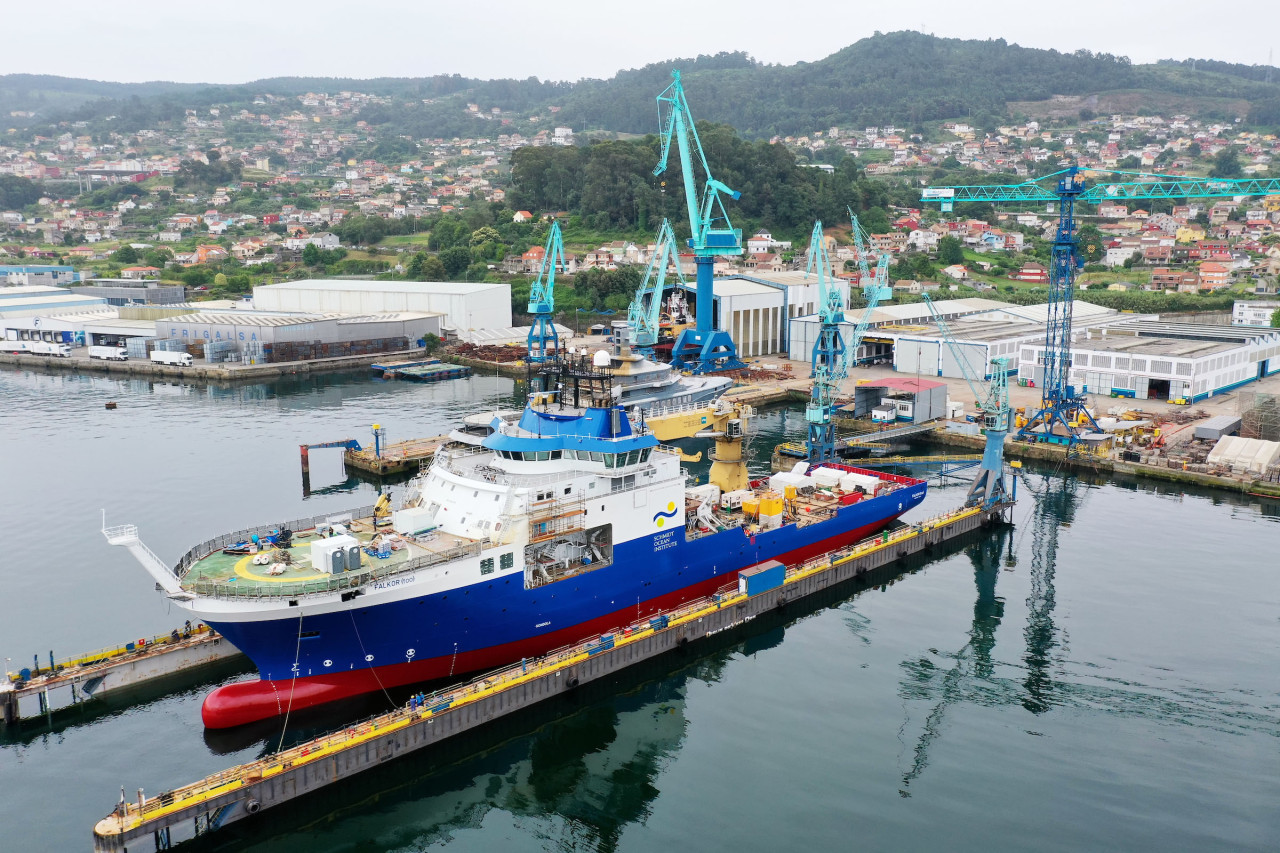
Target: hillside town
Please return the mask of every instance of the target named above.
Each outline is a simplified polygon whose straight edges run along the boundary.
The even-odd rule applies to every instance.
[[[0,212],[0,259],[12,267],[36,263],[70,266],[77,282],[97,278],[185,283],[192,298],[246,292],[253,283],[303,277],[320,268],[340,274],[422,279],[422,260],[411,270],[413,256],[441,254],[428,233],[441,216],[466,216],[468,224],[509,226],[469,245],[470,255],[427,267],[438,278],[497,279],[534,275],[542,262],[540,224],[563,211],[513,209],[508,202],[512,153],[524,147],[580,145],[572,129],[554,125],[554,115],[518,116],[470,102],[465,110],[494,124],[493,136],[470,138],[386,138],[360,115],[388,105],[390,99],[359,92],[311,92],[290,99],[263,93],[248,109],[187,109],[184,121],[122,134],[65,122],[19,142],[0,144],[0,174],[36,181],[41,197]],[[1186,116],[1082,114],[1079,121],[1034,120],[984,129],[959,121],[942,122],[922,135],[900,127],[834,128],[769,140],[794,151],[800,165],[834,171],[830,162],[853,158],[868,177],[911,182],[946,174],[999,174],[1031,179],[1075,162],[1083,169],[1193,174],[1267,175],[1280,139]],[[1269,296],[1280,268],[1280,197],[1181,204],[1157,210],[1116,202],[1086,212],[1088,266],[1080,286],[1196,294],[1229,289]],[[905,297],[937,287],[995,293],[1047,284],[1047,244],[1057,219],[1051,210],[991,210],[976,218],[894,204],[871,237],[865,261],[891,252],[895,287]],[[800,268],[803,259],[786,235],[776,238],[764,222],[740,258],[722,260],[718,273],[781,272]],[[565,273],[645,264],[655,247],[643,237],[571,246]],[[839,275],[856,276],[858,250],[837,227],[830,248]],[[28,273],[9,271],[10,285],[35,281]]]

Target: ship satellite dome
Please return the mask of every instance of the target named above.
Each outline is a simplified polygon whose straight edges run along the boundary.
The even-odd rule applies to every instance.
[[[607,367],[610,363],[610,357],[607,350],[597,350],[593,357],[593,366],[598,367]]]

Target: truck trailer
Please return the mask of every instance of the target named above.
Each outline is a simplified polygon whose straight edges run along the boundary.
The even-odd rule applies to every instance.
[[[150,355],[150,360],[155,363],[183,367],[192,366],[193,362],[193,357],[188,352],[180,352],[159,350],[155,350]]]
[[[93,359],[124,361],[128,360],[127,350],[125,348],[116,346],[90,346],[88,352],[88,358]]]

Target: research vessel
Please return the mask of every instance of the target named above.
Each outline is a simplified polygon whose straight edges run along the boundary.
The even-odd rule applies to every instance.
[[[702,434],[715,440],[709,483],[690,486],[678,449],[664,446],[621,406],[596,404],[611,394],[607,380],[583,402],[581,389],[532,398],[517,418],[493,417],[488,434],[477,443],[447,443],[411,486],[398,510],[384,497],[377,505],[352,512],[277,523],[225,535],[192,548],[173,568],[163,565],[137,538],[136,527],[103,529],[112,544],[128,545],[174,603],[220,632],[255,663],[258,679],[221,686],[207,697],[201,710],[206,727],[230,727],[363,693],[510,665],[707,595],[736,580],[739,571],[772,559],[791,564],[872,535],[924,500],[925,481],[833,464],[797,469],[750,482],[741,450],[749,410],[727,410]]]

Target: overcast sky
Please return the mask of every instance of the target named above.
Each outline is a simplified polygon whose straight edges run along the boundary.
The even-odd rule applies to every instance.
[[[951,38],[1002,38],[1025,46],[1073,51],[1081,48],[1124,55],[1139,63],[1165,58],[1207,58],[1262,65],[1280,36],[1280,3],[1275,0],[1225,0],[1209,4],[1196,0],[1077,0],[1069,4],[999,0],[972,3],[943,0],[804,4],[759,0],[708,3],[697,0],[655,0],[626,4],[597,0],[445,2],[438,0],[305,0],[219,0],[215,2],[64,0],[50,6],[30,0],[9,0],[1,13],[0,73],[40,73],[128,82],[151,80],[234,83],[275,76],[423,76],[447,72],[482,78],[534,76],[558,80],[611,76],[619,70],[677,57],[742,49],[763,62],[788,64],[818,60],[874,32],[913,29]]]

